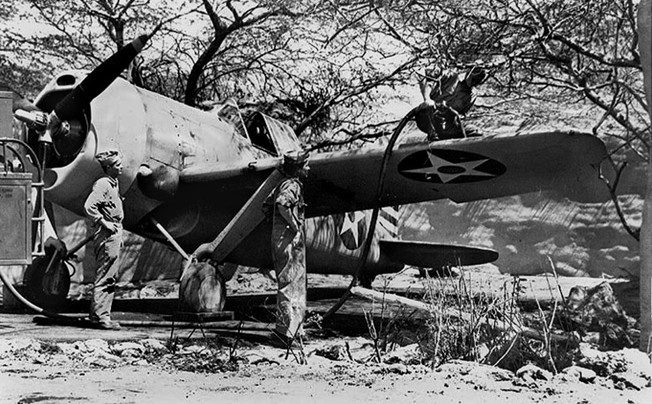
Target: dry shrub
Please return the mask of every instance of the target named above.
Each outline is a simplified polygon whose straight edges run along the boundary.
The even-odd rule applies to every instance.
[[[419,344],[425,355],[434,366],[452,359],[467,359],[485,362],[493,358],[504,349],[505,344],[509,342],[505,337],[505,333],[495,333],[491,324],[498,322],[520,324],[520,314],[515,297],[519,289],[517,280],[509,288],[505,283],[502,294],[487,293],[488,285],[474,285],[467,276],[457,278],[443,277],[424,277],[425,294],[423,298],[432,308],[426,323],[425,333],[419,339]]]
[[[445,277],[423,278],[424,293],[420,296],[412,296],[427,303],[431,308],[428,313],[419,315],[409,310],[397,311],[384,327],[378,327],[374,331],[378,342],[374,344],[384,352],[394,344],[404,345],[417,342],[422,352],[422,362],[435,367],[453,359],[464,359],[499,366],[513,371],[530,362],[554,372],[569,365],[577,350],[577,340],[571,339],[565,342],[556,342],[553,337],[553,325],[557,310],[545,311],[540,306],[537,313],[524,313],[517,302],[522,291],[520,277],[513,277],[494,292],[488,280],[474,279],[472,273],[458,278]],[[520,331],[526,323],[529,327],[538,331],[541,336],[540,340],[524,337]],[[380,334],[378,328],[382,329],[384,333]]]

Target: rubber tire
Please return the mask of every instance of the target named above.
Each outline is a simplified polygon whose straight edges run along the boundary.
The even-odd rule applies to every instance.
[[[52,267],[47,275],[45,272],[52,256],[53,251],[44,256],[35,258],[32,263],[26,269],[24,275],[23,282],[26,298],[41,308],[48,310],[55,310],[60,308],[65,304],[70,288],[70,275],[67,268],[62,259],[58,258],[53,263]]]
[[[225,283],[222,276],[216,268],[207,262],[193,262],[180,280],[179,298],[184,309],[191,312],[204,313],[217,313],[223,310],[226,300],[226,290]]]

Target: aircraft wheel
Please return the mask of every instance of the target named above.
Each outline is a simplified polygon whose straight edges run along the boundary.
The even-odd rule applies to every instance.
[[[25,290],[26,298],[39,307],[49,310],[55,310],[61,307],[65,303],[70,287],[70,275],[67,267],[62,259],[57,257],[53,260],[49,270],[45,273],[55,251],[51,251],[44,256],[35,258],[30,266],[28,266],[24,274],[23,283]]]
[[[193,262],[185,273],[180,282],[179,298],[184,306],[189,310],[195,312],[219,312],[223,310],[226,299],[226,290],[225,283],[222,276],[216,268],[207,262]]]

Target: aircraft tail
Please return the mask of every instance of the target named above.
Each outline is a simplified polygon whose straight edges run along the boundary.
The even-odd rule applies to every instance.
[[[399,213],[399,205],[394,207],[385,207],[380,209],[377,224],[378,228],[376,231],[377,235],[384,239],[399,239],[398,231]]]

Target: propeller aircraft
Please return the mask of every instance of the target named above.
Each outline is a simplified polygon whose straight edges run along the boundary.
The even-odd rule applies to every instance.
[[[188,258],[182,279],[196,279],[200,271],[211,271],[218,284],[212,292],[217,296],[217,310],[223,306],[225,294],[224,283],[233,273],[225,263],[272,269],[270,242],[271,225],[262,214],[262,201],[280,180],[279,166],[284,153],[302,147],[291,126],[258,112],[244,122],[236,106],[228,104],[206,112],[130,84],[119,76],[148,40],[141,36],[92,71],[64,71],[51,80],[32,104],[18,98],[14,101],[15,116],[37,130],[31,129],[27,141],[34,149],[44,143],[44,198],[82,216],[84,200],[102,171],[94,156],[100,151],[119,149],[124,157],[120,188],[124,201],[124,227],[131,232],[166,243]],[[373,237],[361,281],[368,286],[377,274],[400,271],[406,264],[431,268],[449,265],[469,265],[490,262],[498,257],[494,250],[402,240],[397,239],[398,205],[448,198],[458,203],[545,190],[556,190],[576,200],[597,200],[597,169],[607,153],[604,144],[590,133],[553,131],[537,133],[478,137],[428,142],[424,140],[398,145],[387,160],[383,191],[378,200],[373,196],[385,149],[375,148],[312,153],[310,160],[311,171],[305,183],[307,254],[308,273],[351,274],[360,262],[364,238]],[[369,236],[370,209],[381,207],[379,225]],[[186,287],[201,287],[199,283],[185,282]],[[206,309],[200,304],[188,303],[198,310]]]

